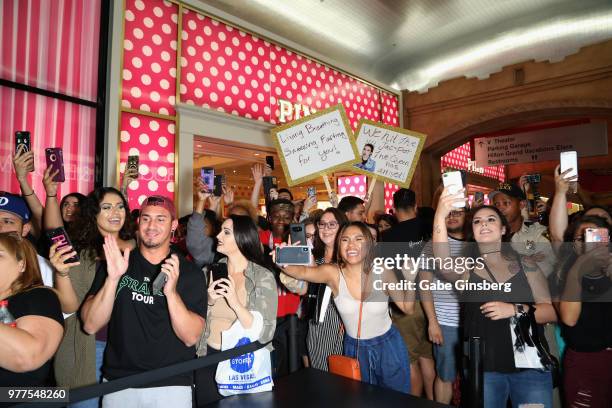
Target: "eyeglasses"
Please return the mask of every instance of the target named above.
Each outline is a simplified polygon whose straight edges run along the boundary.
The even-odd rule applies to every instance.
[[[584,242],[584,236],[580,235],[581,236],[577,236],[573,238],[573,242]]]
[[[336,229],[339,225],[340,224],[336,221],[331,221],[329,222],[320,222],[318,223],[318,227],[321,229]]]
[[[458,218],[464,215],[465,213],[465,211],[459,210],[453,210],[452,212],[451,210],[447,217],[448,218]]]
[[[305,234],[305,235],[307,239],[312,239],[314,236],[314,234],[308,233]]]

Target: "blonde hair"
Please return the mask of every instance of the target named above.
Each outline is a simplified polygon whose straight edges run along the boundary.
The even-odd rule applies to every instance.
[[[36,252],[32,244],[26,239],[21,238],[17,233],[11,232],[7,233],[0,233],[0,245],[12,256],[18,261],[23,261],[25,264],[24,272],[20,274],[18,278],[11,284],[11,295],[17,294],[38,286],[43,286],[42,278],[39,266]]]

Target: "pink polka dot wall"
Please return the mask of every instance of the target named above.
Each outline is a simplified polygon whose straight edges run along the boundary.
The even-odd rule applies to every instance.
[[[355,130],[360,119],[364,118],[395,126],[399,125],[398,97],[285,48],[172,2],[157,0],[125,0],[124,45],[121,100],[122,112],[120,135],[120,171],[123,172],[130,150],[140,156],[141,177],[130,185],[130,207],[136,209],[143,198],[153,193],[174,196],[175,105],[177,101],[273,124],[279,123],[279,99],[306,106],[311,110],[321,110],[342,102],[351,125]],[[179,40],[179,22],[181,27]]]

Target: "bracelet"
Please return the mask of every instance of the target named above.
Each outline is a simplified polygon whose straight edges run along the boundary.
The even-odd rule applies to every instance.
[[[69,272],[61,272],[57,270],[55,272],[58,276],[63,277],[67,277],[69,276]]]
[[[56,195],[47,195],[46,197],[48,198],[57,197],[57,193]]]
[[[28,194],[22,194],[23,198],[24,197],[30,196],[34,194],[34,191]]]

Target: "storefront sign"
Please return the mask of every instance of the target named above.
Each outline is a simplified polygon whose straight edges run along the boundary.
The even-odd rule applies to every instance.
[[[608,155],[607,127],[605,121],[592,123],[527,132],[512,135],[487,138],[474,138],[476,164],[480,166],[490,166],[553,160],[558,161],[560,152],[575,150],[580,157],[589,156]]]
[[[345,168],[357,162],[358,158],[358,153],[343,105],[340,104],[282,126],[272,129],[271,133],[289,186],[295,185],[341,168]]]
[[[354,166],[356,172],[373,176],[404,187],[409,187],[416,166],[427,135],[409,130],[393,127],[369,120],[362,119],[357,130],[356,144],[361,156],[361,161]]]
[[[297,103],[293,103],[289,101],[282,99],[278,99],[279,107],[279,122],[284,123],[299,119],[302,117],[308,116],[316,111],[308,106]]]

